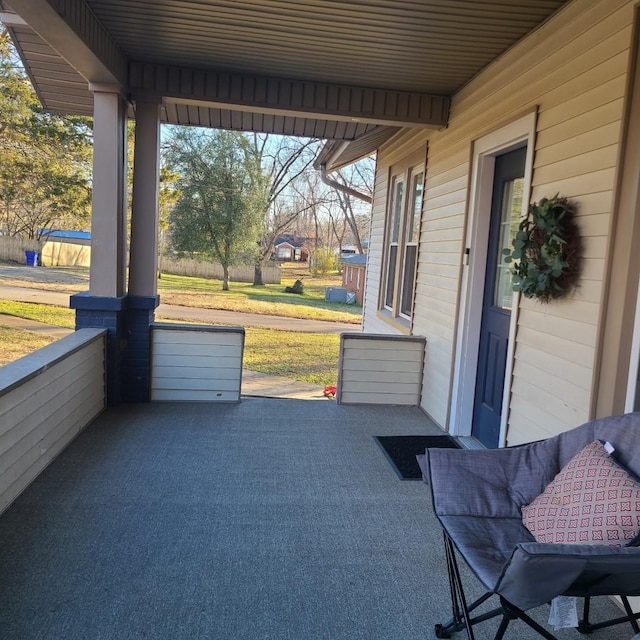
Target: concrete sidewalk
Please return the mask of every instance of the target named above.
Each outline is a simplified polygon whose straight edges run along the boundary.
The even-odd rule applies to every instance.
[[[242,381],[242,396],[251,397],[284,398],[294,399],[315,400],[324,398],[322,388],[297,381],[288,378],[270,375],[252,371],[243,370]],[[57,339],[73,333],[72,329],[57,327],[26,319],[0,313],[0,325],[49,335]]]
[[[344,332],[360,332],[361,324],[354,324],[316,320],[300,319],[239,312],[170,305],[161,303],[156,311],[156,319],[180,320],[188,322],[269,328],[297,332],[338,334]],[[53,305],[69,308],[70,294],[36,289],[5,285],[0,285],[0,299]]]

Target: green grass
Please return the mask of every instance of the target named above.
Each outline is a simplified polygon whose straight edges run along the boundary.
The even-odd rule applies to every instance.
[[[54,341],[55,338],[37,333],[8,327],[2,325],[2,320],[0,317],[0,367],[16,360],[23,356],[47,345]]]
[[[337,368],[340,336],[336,334],[299,333],[250,327],[246,329],[245,339],[244,368],[253,371],[290,378],[299,381],[320,386],[333,385],[337,384]]]
[[[75,311],[71,309],[42,304],[17,302],[4,300],[0,300],[0,313],[4,314],[36,321],[54,326],[73,329],[75,326]]]
[[[222,291],[222,281],[201,278],[164,274],[157,284],[163,303],[194,307],[217,309],[297,318],[323,320],[359,324],[361,320],[362,309],[360,305],[348,305],[326,302],[324,299],[326,286],[341,286],[339,277],[312,279],[303,278],[304,295],[284,293],[285,287],[294,283],[295,275],[284,279],[281,285],[272,284],[256,287],[249,283],[230,282],[230,291]]]
[[[336,383],[339,342],[339,336],[335,334],[300,333],[270,329],[247,327],[245,338],[244,369],[267,374],[287,377],[302,382],[324,386]],[[74,310],[65,308],[33,303],[25,303],[0,300],[0,313],[28,319],[59,327],[73,328],[75,324]],[[53,338],[27,331],[4,328],[0,316],[0,365],[5,364],[50,343]]]

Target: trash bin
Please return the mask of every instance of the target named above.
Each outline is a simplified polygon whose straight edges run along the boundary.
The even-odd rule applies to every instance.
[[[26,265],[29,266],[34,267],[38,266],[39,252],[35,251],[25,251]]]
[[[331,302],[346,303],[347,299],[347,293],[346,288],[340,287],[325,287],[325,301]]]

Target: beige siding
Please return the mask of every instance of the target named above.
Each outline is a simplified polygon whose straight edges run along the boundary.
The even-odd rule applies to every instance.
[[[338,382],[338,401],[342,404],[384,404],[417,406],[420,398],[424,350],[424,339],[413,337],[398,337],[363,334],[350,335],[345,333],[341,337],[339,378]]]
[[[236,328],[203,327],[172,325],[154,325],[152,332],[152,342],[151,401],[186,401],[237,402],[240,398],[244,336],[244,330]]]
[[[0,369],[0,512],[6,508],[46,466],[105,406],[105,332],[91,329],[83,329]]]
[[[429,150],[412,333],[426,336],[422,408],[442,426],[447,426],[452,391],[453,363],[465,239],[473,141],[535,108],[538,112],[531,199],[535,200],[558,193],[573,199],[579,204],[578,223],[583,235],[583,269],[579,288],[566,300],[545,305],[522,299],[517,329],[508,437],[509,444],[536,439],[580,423],[589,417],[602,294],[621,135],[631,47],[634,6],[629,0],[577,0],[491,65],[453,97],[449,127],[428,135]],[[396,157],[397,150],[406,143],[406,131],[381,148],[378,156],[380,181]],[[375,267],[369,271],[366,330],[384,326],[370,322],[379,285]],[[373,207],[374,246],[380,248],[386,199],[384,192]]]

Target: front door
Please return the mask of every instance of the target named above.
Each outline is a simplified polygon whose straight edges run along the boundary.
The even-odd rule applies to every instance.
[[[503,249],[511,246],[511,242],[521,218],[526,154],[526,147],[496,157],[489,231],[489,237],[480,336],[472,431],[472,435],[488,448],[498,448],[499,441],[511,314],[512,294],[510,268],[504,261]]]

